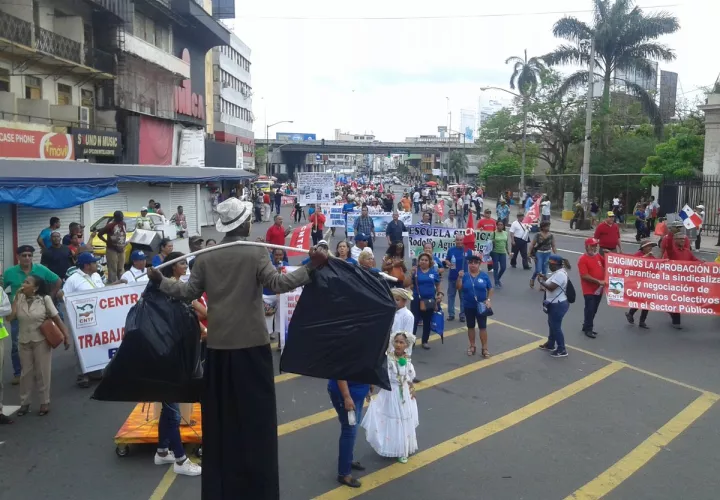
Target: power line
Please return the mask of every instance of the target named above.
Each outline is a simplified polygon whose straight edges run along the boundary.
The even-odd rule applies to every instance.
[[[587,13],[593,12],[593,10],[578,10],[570,11],[566,10],[564,11],[552,11],[530,12],[513,13],[479,14],[438,15],[422,16],[382,16],[360,17],[328,17],[306,16],[239,16],[235,19],[242,20],[285,20],[308,21],[382,21],[405,20],[433,20],[456,19],[471,19],[488,18],[511,17],[537,16],[542,15],[565,15]],[[677,7],[683,4],[666,4],[662,5],[637,6],[644,9],[652,9]]]

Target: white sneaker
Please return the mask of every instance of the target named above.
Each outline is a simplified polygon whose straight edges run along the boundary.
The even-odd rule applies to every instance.
[[[168,451],[168,454],[165,456],[161,456],[156,452],[154,457],[154,461],[155,465],[163,465],[175,463],[176,459],[172,451]]]
[[[174,468],[174,472],[179,475],[196,476],[201,475],[202,468],[200,465],[193,463],[190,459],[186,459],[182,465],[175,463]]]

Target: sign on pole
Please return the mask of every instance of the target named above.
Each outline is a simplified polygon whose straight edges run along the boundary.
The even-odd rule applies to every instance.
[[[298,181],[297,186],[299,202],[302,207],[309,204],[328,203],[332,203],[334,196],[334,190],[335,184],[332,172],[301,172],[297,174]]]

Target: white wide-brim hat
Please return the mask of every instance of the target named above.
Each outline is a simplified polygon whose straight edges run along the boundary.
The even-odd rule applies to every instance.
[[[242,201],[236,198],[232,197],[218,204],[216,209],[219,216],[216,226],[217,231],[224,233],[230,232],[240,226],[251,216],[253,208],[253,203]]]

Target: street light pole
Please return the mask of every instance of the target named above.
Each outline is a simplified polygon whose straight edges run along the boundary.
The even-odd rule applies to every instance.
[[[269,129],[274,126],[279,124],[286,123],[293,123],[293,120],[282,120],[284,121],[279,121],[268,125],[266,122],[266,175],[270,176],[269,167]]]

